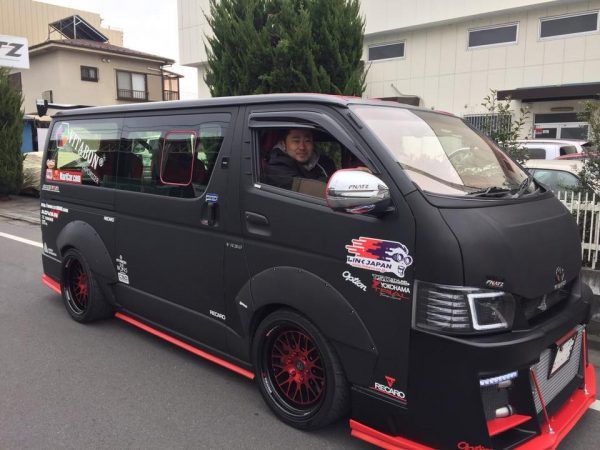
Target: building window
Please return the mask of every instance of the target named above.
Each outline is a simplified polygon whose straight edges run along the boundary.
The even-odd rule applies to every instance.
[[[372,61],[388,59],[397,58],[403,58],[405,55],[405,42],[399,42],[395,43],[391,43],[381,44],[369,46],[368,51],[368,60]]]
[[[171,76],[166,73],[163,76],[163,100],[179,100],[179,76]]]
[[[598,11],[566,16],[540,19],[540,38],[545,38],[558,37],[584,33],[594,32],[598,31]]]
[[[22,91],[22,85],[21,74],[22,73],[18,72],[17,73],[9,74],[8,79],[9,87],[16,90],[21,91]]]
[[[84,66],[80,66],[81,72],[81,80],[83,81],[87,81],[98,82],[98,68],[94,67]]]
[[[121,100],[147,100],[148,98],[146,74],[144,74],[121,71],[117,71],[117,98]]]
[[[505,44],[512,44],[517,42],[518,24],[509,24],[469,30],[468,43],[468,48],[473,48]]]

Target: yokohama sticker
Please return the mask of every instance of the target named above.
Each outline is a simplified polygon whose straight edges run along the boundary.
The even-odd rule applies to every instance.
[[[373,274],[371,288],[381,296],[399,300],[408,300],[411,294],[410,285],[407,281],[386,276],[385,275]]]
[[[382,273],[392,273],[402,278],[404,277],[405,271],[412,263],[413,259],[409,254],[407,247],[400,242],[384,240],[366,237],[361,237],[358,239],[352,239],[352,245],[346,245],[349,254],[347,257],[347,264],[354,267]]]

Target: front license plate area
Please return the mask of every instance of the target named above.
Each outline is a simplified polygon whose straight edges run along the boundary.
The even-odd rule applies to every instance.
[[[551,365],[550,371],[549,378],[555,374],[564,366],[568,363],[572,355],[576,340],[577,334],[575,333],[569,337],[565,340],[560,343],[555,344],[554,356],[553,361]]]

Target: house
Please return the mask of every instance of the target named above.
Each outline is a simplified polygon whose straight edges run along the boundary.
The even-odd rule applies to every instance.
[[[52,104],[90,106],[110,105],[131,102],[179,100],[179,75],[165,68],[175,63],[172,59],[123,47],[123,32],[102,26],[100,16],[95,13],[52,5],[32,0],[1,0],[0,5],[0,29],[4,34],[28,38],[30,69],[11,69],[10,80],[12,86],[22,91],[24,99],[23,108],[27,114],[35,114],[37,100],[44,100]],[[35,130],[44,127],[34,126],[32,149],[38,148]],[[37,124],[46,125],[45,122],[36,121]]]

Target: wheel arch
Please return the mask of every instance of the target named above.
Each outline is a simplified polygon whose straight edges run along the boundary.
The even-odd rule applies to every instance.
[[[69,223],[62,229],[57,238],[57,247],[61,261],[66,251],[71,248],[78,250],[85,258],[92,272],[98,277],[100,286],[104,293],[111,302],[114,303],[114,295],[107,285],[117,283],[117,277],[116,271],[112,262],[111,257],[105,244],[100,236],[92,226],[85,222],[77,220]]]
[[[242,324],[248,334],[250,346],[257,327],[266,316],[279,308],[289,308],[301,314],[313,323],[334,347],[343,365],[349,381],[364,383],[372,372],[378,353],[373,339],[366,326],[348,300],[329,283],[311,272],[296,267],[275,267],[256,274],[246,286],[244,298],[252,298],[251,305],[241,313]],[[357,359],[362,360],[358,364]]]

